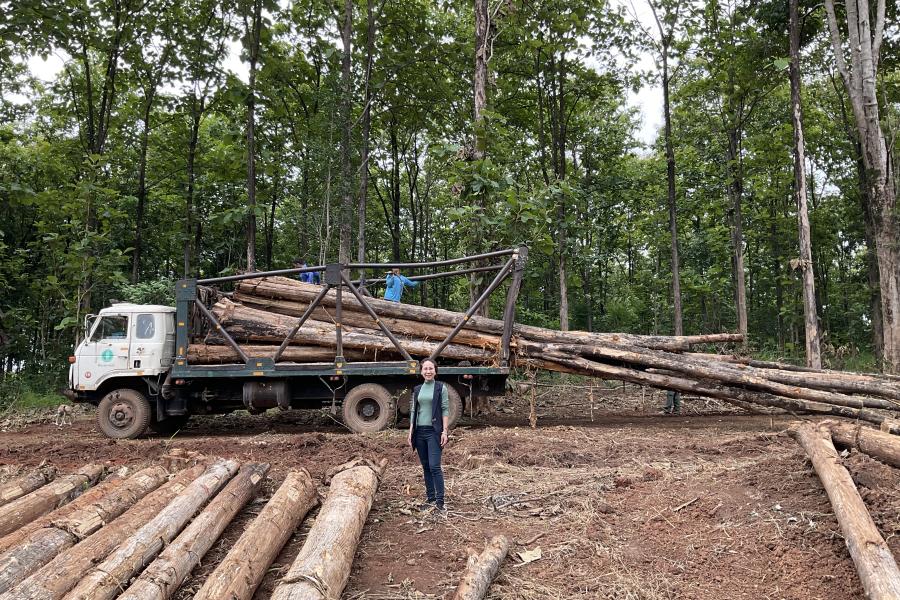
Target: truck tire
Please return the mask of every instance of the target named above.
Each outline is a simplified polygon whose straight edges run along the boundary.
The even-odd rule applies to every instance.
[[[96,418],[99,429],[108,437],[116,439],[134,439],[143,434],[146,430],[150,421],[151,413],[150,406],[145,396],[137,390],[126,388],[121,388],[108,393],[101,401],[98,406]]]
[[[446,383],[444,384],[448,391],[448,400],[449,416],[448,420],[449,428],[451,429],[455,428],[463,413],[463,403],[460,395],[454,386]]]
[[[355,433],[369,433],[383,430],[391,426],[395,420],[396,405],[391,394],[385,387],[378,384],[366,383],[355,387],[349,391],[343,400],[342,411],[344,424]]]
[[[158,421],[154,418],[149,424],[149,428],[154,432],[161,435],[172,435],[176,433],[186,425],[190,419],[190,415],[175,415],[168,417],[162,421]]]

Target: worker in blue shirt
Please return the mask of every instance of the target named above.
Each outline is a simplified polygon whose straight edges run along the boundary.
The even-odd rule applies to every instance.
[[[395,268],[386,275],[386,287],[384,295],[384,299],[390,301],[400,303],[402,294],[405,287],[416,287],[420,284],[400,274],[400,268]]]
[[[320,276],[319,272],[316,271],[312,272],[297,273],[297,277],[301,282],[315,284],[320,284]],[[294,268],[305,268],[308,266],[307,261],[299,259],[294,260]]]

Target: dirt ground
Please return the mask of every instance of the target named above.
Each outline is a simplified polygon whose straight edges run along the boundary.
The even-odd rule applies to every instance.
[[[255,416],[243,414],[195,419],[175,437],[114,441],[98,435],[88,414],[62,430],[49,423],[4,423],[0,439],[0,472],[7,476],[46,460],[65,471],[95,460],[111,465],[142,466],[177,448],[250,461],[268,461],[272,466],[266,490],[240,513],[176,596],[189,599],[292,467],[304,466],[316,477],[354,456],[389,458],[389,465],[368,520],[344,597],[382,600],[448,597],[464,567],[468,549],[481,549],[487,538],[502,532],[515,542],[488,597],[498,599],[608,598],[613,599],[802,599],[847,600],[864,595],[823,488],[799,447],[784,433],[791,417],[741,414],[703,400],[686,399],[682,416],[659,415],[661,396],[639,388],[596,390],[574,387],[541,389],[536,395],[537,428],[529,427],[529,401],[516,398],[500,400],[493,415],[464,420],[454,432],[444,455],[449,517],[418,513],[414,506],[424,498],[421,470],[400,429],[371,435],[353,435],[327,415],[303,411]],[[900,474],[895,470],[854,451],[845,460],[872,515],[896,556],[900,549]],[[255,598],[266,598],[301,547],[315,513],[311,514],[279,556]],[[540,547],[541,558],[525,565],[517,553]]]

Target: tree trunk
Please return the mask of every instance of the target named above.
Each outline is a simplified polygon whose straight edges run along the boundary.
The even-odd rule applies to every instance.
[[[192,252],[193,217],[194,209],[195,165],[200,125],[204,108],[205,98],[198,98],[195,93],[191,99],[191,125],[189,142],[188,146],[186,203],[185,222],[183,234],[183,261],[184,265],[183,277],[187,278],[191,276]]]
[[[180,473],[173,479],[145,497],[118,518],[78,544],[70,550],[59,555],[6,594],[0,596],[0,600],[59,600],[86,574],[112,551],[160,512],[195,479],[205,470],[204,465],[198,465]]]
[[[450,600],[480,600],[486,595],[487,591],[506,557],[509,549],[509,541],[505,536],[499,535],[490,540],[480,555],[472,554],[469,558],[466,569],[457,588]]]
[[[368,193],[368,170],[371,122],[371,104],[373,100],[371,92],[371,76],[374,58],[375,30],[375,20],[373,8],[374,0],[366,0],[367,10],[366,60],[364,82],[364,105],[362,117],[362,142],[359,173],[360,177],[359,185],[357,215],[358,224],[357,229],[357,262],[366,263],[366,216]],[[360,270],[360,278],[365,278],[364,270]]]
[[[678,336],[683,335],[683,314],[680,281],[680,264],[678,244],[676,190],[675,185],[676,167],[672,137],[670,90],[670,80],[668,68],[668,45],[663,44],[662,48],[664,119],[664,126],[667,180],[667,202],[669,217],[669,226],[671,249],[674,335]]]
[[[871,26],[868,0],[850,0],[845,4],[848,27],[851,68],[845,63],[843,43],[832,0],[826,0],[825,4],[837,70],[848,92],[858,135],[872,210],[881,297],[884,367],[887,372],[900,374],[900,249],[897,244],[900,234],[900,222],[896,213],[896,198],[895,179],[884,133],[881,126],[877,92],[877,69],[883,35],[885,14],[883,0],[879,0],[874,33]]]
[[[738,330],[745,338],[745,344],[748,331],[747,298],[744,263],[742,220],[743,173],[740,164],[740,131],[737,125],[728,124],[728,138],[727,161],[730,181],[728,187],[731,203],[731,238],[733,253],[733,264],[735,284],[735,302]]]
[[[274,560],[286,542],[309,511],[317,502],[316,486],[307,471],[302,469],[290,471],[278,490],[216,568],[195,596],[193,600],[250,600]]]
[[[238,470],[238,463],[220,458],[163,509],[108,556],[79,582],[67,596],[67,600],[106,600],[116,597],[128,580],[137,573],[162,550],[164,546],[173,540],[191,518]]]
[[[144,103],[142,119],[143,126],[141,133],[139,156],[139,165],[135,230],[131,280],[132,283],[138,283],[140,279],[140,274],[143,245],[143,224],[147,194],[146,183],[146,172],[150,130],[150,121],[156,88],[154,84],[152,91],[148,93]]]
[[[247,270],[251,272],[256,271],[256,157],[255,134],[255,101],[257,66],[259,55],[262,21],[261,16],[262,0],[254,0],[252,7],[253,13],[251,17],[252,23],[247,26],[250,46],[248,54],[250,63],[248,96],[247,103],[247,129],[246,134],[248,159],[247,186],[248,201],[246,241],[247,251]]]
[[[103,472],[102,465],[89,464],[81,468],[77,473],[59,478],[31,493],[3,506],[0,510],[0,536],[5,536],[80,494],[85,486],[91,485],[99,479]]]
[[[300,552],[272,596],[272,600],[322,600],[340,597],[349,578],[356,549],[387,462],[384,458],[378,464],[357,459],[345,465],[331,480],[328,494]]]
[[[265,463],[246,463],[228,484],[172,543],[160,555],[119,598],[123,600],[167,600],[172,597],[189,574],[198,564],[234,517],[255,494],[269,469],[269,465]]]
[[[56,475],[56,471],[55,467],[42,467],[23,476],[10,481],[0,487],[0,506],[4,505],[34,491],[53,480]]]
[[[854,562],[867,598],[873,600],[884,600],[900,598],[900,571],[890,550],[873,521],[848,472],[842,465],[827,428],[804,424],[791,429],[789,433],[805,450],[828,496],[848,549]]]
[[[895,467],[900,467],[900,438],[892,434],[866,427],[848,424],[829,423],[828,428],[835,444],[844,448],[854,448],[878,460]]]
[[[805,338],[807,366],[817,369],[822,367],[816,303],[814,272],[812,260],[810,227],[807,204],[804,137],[802,126],[801,93],[799,0],[789,0],[791,113],[793,129],[794,153],[794,190],[797,207],[800,255],[805,323]]]
[[[344,0],[344,18],[341,36],[343,45],[341,77],[342,87],[341,112],[342,131],[341,142],[341,183],[340,187],[341,201],[341,206],[339,232],[339,263],[346,264],[350,262],[351,252],[351,224],[353,217],[353,203],[351,182],[352,178],[351,149],[351,109],[352,103],[351,70],[352,18],[353,4],[352,0]]]
[[[7,552],[0,557],[0,593],[5,592],[47,563],[55,556],[97,530],[105,523],[119,516],[136,501],[161,485],[167,477],[166,470],[159,466],[146,469],[125,480],[106,481],[66,506],[79,509],[52,520],[52,525],[39,528],[31,532]],[[98,498],[97,492],[102,492],[103,496]]]

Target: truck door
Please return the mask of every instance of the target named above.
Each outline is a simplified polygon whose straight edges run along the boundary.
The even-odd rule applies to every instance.
[[[161,368],[163,349],[166,337],[165,325],[162,321],[165,315],[153,313],[140,313],[132,315],[133,320],[129,361],[130,368],[145,371],[151,374],[157,373]]]
[[[81,374],[82,378],[96,382],[102,380],[105,376],[113,371],[128,369],[129,350],[128,329],[129,318],[125,315],[102,315],[89,340],[83,348],[84,368]],[[91,356],[95,357],[93,361],[89,360]],[[94,366],[91,371],[91,362]]]

